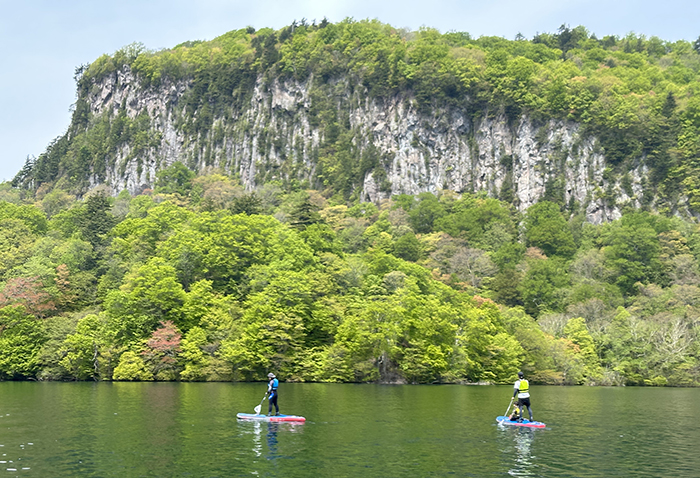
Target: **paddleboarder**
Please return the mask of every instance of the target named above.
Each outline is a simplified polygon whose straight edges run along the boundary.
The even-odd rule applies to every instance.
[[[267,390],[268,398],[269,405],[268,416],[271,416],[273,404],[276,410],[276,415],[280,415],[277,401],[278,397],[278,388],[279,382],[273,373],[269,373],[268,376],[269,381]]]
[[[514,390],[513,399],[517,396],[518,400],[518,407],[520,411],[520,420],[522,420],[523,407],[527,407],[528,412],[530,421],[533,421],[533,415],[530,407],[530,403],[529,384],[528,380],[524,379],[524,375],[522,371],[517,372],[518,378],[514,385]]]

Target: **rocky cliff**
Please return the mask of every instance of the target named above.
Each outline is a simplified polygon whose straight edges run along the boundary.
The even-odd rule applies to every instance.
[[[630,189],[607,183],[604,178],[605,158],[596,138],[585,133],[579,124],[553,120],[537,123],[525,115],[510,120],[502,113],[475,115],[456,109],[445,109],[427,114],[420,112],[410,97],[399,95],[381,101],[369,99],[359,91],[345,91],[340,83],[336,108],[348,121],[357,158],[371,145],[380,158],[381,168],[364,172],[359,191],[359,199],[376,202],[400,193],[415,194],[446,189],[462,192],[482,192],[511,201],[522,211],[547,195],[558,195],[568,204],[576,203],[584,208],[589,222],[598,223],[619,217],[621,204],[637,205],[642,170],[633,171]],[[253,190],[267,180],[296,178],[313,187],[323,189],[316,176],[318,148],[324,140],[324,126],[310,119],[311,100],[307,83],[258,80],[247,106],[214,118],[211,129],[195,136],[182,130],[182,117],[192,113],[180,104],[189,87],[186,81],[161,83],[158,87],[144,87],[127,66],[92,86],[86,100],[93,117],[114,116],[123,108],[132,120],[146,111],[157,141],[135,156],[129,144],[123,145],[102,178],[92,174],[91,187],[103,182],[115,190],[128,189],[132,194],[152,186],[157,170],[179,161],[198,171],[210,166],[237,174],[247,189]],[[605,190],[614,192],[615,202],[610,205],[606,199]]]

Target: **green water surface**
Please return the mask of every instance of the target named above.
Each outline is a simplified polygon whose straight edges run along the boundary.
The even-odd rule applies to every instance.
[[[306,416],[306,424],[281,424],[238,422],[236,412],[251,412],[265,393],[266,384],[192,383],[68,383],[0,382],[0,476],[69,477],[216,477],[239,476],[277,477],[506,476],[566,477],[700,477],[700,389],[557,387],[532,387],[532,401],[535,418],[548,424],[546,430],[496,426],[495,417],[504,413],[512,394],[510,386],[411,386],[332,384],[281,384],[279,402],[283,413]]]

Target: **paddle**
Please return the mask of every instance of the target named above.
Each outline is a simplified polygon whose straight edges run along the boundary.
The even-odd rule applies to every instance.
[[[513,402],[514,398],[515,397],[512,397],[509,404],[507,409],[504,415],[506,417],[508,417],[508,413]]]
[[[265,398],[267,398],[267,392],[266,392],[263,398],[260,403],[260,404],[253,408],[256,414],[260,414],[261,410],[262,403],[264,402]]]

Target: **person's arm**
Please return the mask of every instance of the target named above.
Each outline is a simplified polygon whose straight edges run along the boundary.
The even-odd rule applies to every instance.
[[[516,381],[514,387],[514,391],[513,398],[515,398],[519,391],[519,386],[520,380]]]

